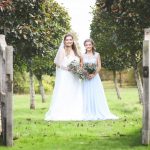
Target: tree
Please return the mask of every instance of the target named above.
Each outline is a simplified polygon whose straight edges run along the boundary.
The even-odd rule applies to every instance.
[[[3,10],[8,6],[9,6],[12,1],[13,0],[1,0],[0,3],[0,9]]]
[[[117,47],[122,51],[126,52],[128,55],[128,60],[132,67],[133,67],[135,75],[135,79],[137,84],[140,102],[142,102],[143,92],[142,84],[139,72],[138,65],[141,62],[142,58],[142,51],[143,33],[143,29],[149,27],[150,25],[150,8],[149,10],[150,5],[150,1],[146,0],[125,0],[127,1],[121,0],[114,0],[112,5],[111,6],[111,12],[106,9],[103,8],[103,5],[105,5],[105,1],[102,0],[97,8],[99,10],[99,14],[104,13],[104,12],[109,14],[113,19],[113,23],[111,26],[115,25],[115,31],[117,42],[118,42]]]
[[[92,38],[95,42],[97,50],[100,53],[102,61],[102,66],[107,69],[113,72],[114,80],[113,79],[118,98],[121,99],[119,88],[117,84],[117,77],[116,72],[119,71],[119,72],[126,68],[130,65],[127,60],[128,56],[128,53],[125,52],[120,50],[119,46],[118,48],[118,43],[115,31],[115,25],[113,20],[113,16],[110,15],[106,12],[99,12],[99,9],[97,9],[92,13],[94,13],[94,17],[91,26],[91,36]]]
[[[52,76],[54,75],[55,69],[54,58],[56,54],[56,50],[54,50],[52,51],[47,52],[47,54],[45,56],[41,57],[36,56],[33,58],[32,67],[34,75],[35,75],[39,82],[39,88],[41,95],[43,104],[45,101],[45,93],[42,81],[42,76],[46,74]]]
[[[111,12],[111,7],[114,1],[115,0],[97,0],[96,3],[97,7],[98,6],[102,5],[102,8],[108,11],[109,12]]]
[[[143,40],[143,32],[144,28],[146,28],[150,26],[150,15],[149,17],[150,11],[149,9],[150,5],[150,1],[146,0],[137,0],[129,1],[130,0],[126,1],[117,1],[115,2],[112,8],[112,12],[115,17],[115,20],[117,24],[118,41],[119,41],[121,47],[130,53],[130,62],[134,70],[135,78],[137,84],[140,102],[142,102],[143,94],[143,89],[140,75],[138,66],[141,62],[142,58]],[[121,35],[122,32],[122,37]]]
[[[28,0],[24,1],[20,0],[14,0],[16,1],[12,1],[10,5],[3,10],[2,10],[0,14],[1,20],[0,24],[1,30],[6,36],[8,43],[9,43],[14,46],[17,56],[15,57],[20,57],[25,63],[30,74],[30,82],[31,103],[31,109],[35,107],[34,103],[33,70],[32,68],[33,64],[33,57],[37,56],[42,57],[46,55],[48,50],[49,51],[50,51],[57,48],[61,40],[63,35],[70,29],[70,19],[67,13],[59,4],[52,0],[37,1],[33,0]],[[20,59],[15,59],[18,60]]]

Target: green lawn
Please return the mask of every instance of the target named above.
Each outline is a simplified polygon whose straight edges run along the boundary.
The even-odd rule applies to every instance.
[[[8,149],[15,150],[141,150],[150,149],[150,147],[142,146],[141,144],[142,108],[138,101],[138,96],[137,89],[133,88],[125,88],[121,89],[122,100],[118,100],[116,96],[115,90],[110,88],[105,90],[108,100],[109,106],[112,112],[120,117],[120,119],[116,121],[94,121],[84,122],[86,121],[78,122],[45,122],[43,119],[45,114],[48,109],[50,100],[50,95],[47,95],[47,102],[43,104],[41,102],[40,96],[36,94],[36,110],[29,110],[29,95],[15,95],[14,98],[14,146],[11,148],[0,147],[0,150],[4,150]]]

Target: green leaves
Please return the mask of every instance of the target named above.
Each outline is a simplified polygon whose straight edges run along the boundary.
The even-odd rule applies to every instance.
[[[99,6],[94,9],[93,11],[94,17],[91,26],[91,36],[94,40],[96,44],[97,49],[100,53],[102,58],[102,60],[104,67],[111,70],[112,69],[120,70],[121,68],[124,69],[133,66],[133,60],[135,61],[134,64],[136,63],[137,64],[141,61],[142,57],[142,52],[143,32],[144,28],[146,28],[150,26],[150,19],[146,19],[145,17],[149,18],[150,16],[150,11],[149,6],[150,8],[150,2],[147,0],[143,1],[139,0],[135,1],[127,0],[126,1],[122,0],[115,0],[111,6],[111,12],[108,12],[105,8],[105,1],[101,0]]]
[[[129,65],[127,61],[127,56],[129,56],[125,53],[127,52],[121,51],[120,47],[118,47],[118,38],[116,32],[116,28],[115,23],[113,19],[113,16],[106,12],[101,10],[101,11],[96,9],[95,11],[94,9],[94,18],[91,25],[91,36],[95,42],[97,50],[100,54],[102,61],[102,65],[103,67],[113,71],[120,71],[124,69]]]
[[[70,29],[70,19],[66,10],[62,7],[56,2],[52,0],[42,0],[38,1],[32,0],[14,0],[16,1],[12,1],[9,5],[11,7],[7,7],[2,11],[4,12],[0,11],[0,16],[1,20],[0,25],[1,33],[5,33],[7,40],[8,44],[9,44],[13,45],[15,49],[15,53],[16,57],[21,57],[29,68],[31,64],[30,61],[35,59],[37,61],[33,61],[31,62],[36,64],[32,64],[33,67],[38,66],[42,66],[43,73],[47,73],[44,69],[45,60],[48,60],[49,56],[50,58],[49,62],[53,63],[53,58],[51,58],[52,49],[53,50],[57,49],[62,39],[63,35],[67,33]],[[36,71],[38,67],[34,68],[31,68]],[[49,70],[47,65],[45,70]],[[40,70],[39,72],[42,74],[41,68],[39,68]],[[19,62],[15,62],[16,64],[20,64]],[[21,59],[15,59],[16,61]],[[54,69],[50,69],[51,71]],[[49,66],[51,67],[50,63]]]

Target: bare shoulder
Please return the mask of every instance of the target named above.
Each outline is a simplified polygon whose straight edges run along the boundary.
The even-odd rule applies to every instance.
[[[81,53],[81,57],[85,56],[84,55],[84,53]]]
[[[100,53],[96,52],[95,53],[96,57],[100,57]]]
[[[80,57],[80,60],[83,60],[83,55],[80,55],[79,59]]]
[[[82,53],[81,56],[83,58],[87,55],[84,53]]]

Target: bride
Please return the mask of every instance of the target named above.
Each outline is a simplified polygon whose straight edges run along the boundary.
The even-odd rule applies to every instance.
[[[74,76],[72,73],[67,70],[67,67],[70,62],[74,60],[78,61],[80,64],[81,60],[79,54],[78,54],[76,46],[72,35],[71,34],[67,34],[64,38],[64,40],[61,45],[56,55],[54,62],[56,65],[56,76],[54,90],[53,92],[51,104],[49,109],[45,116],[45,120],[47,121],[54,120],[59,120],[57,121],[64,120],[82,120],[83,118],[83,108],[82,87],[81,82],[78,77]]]

